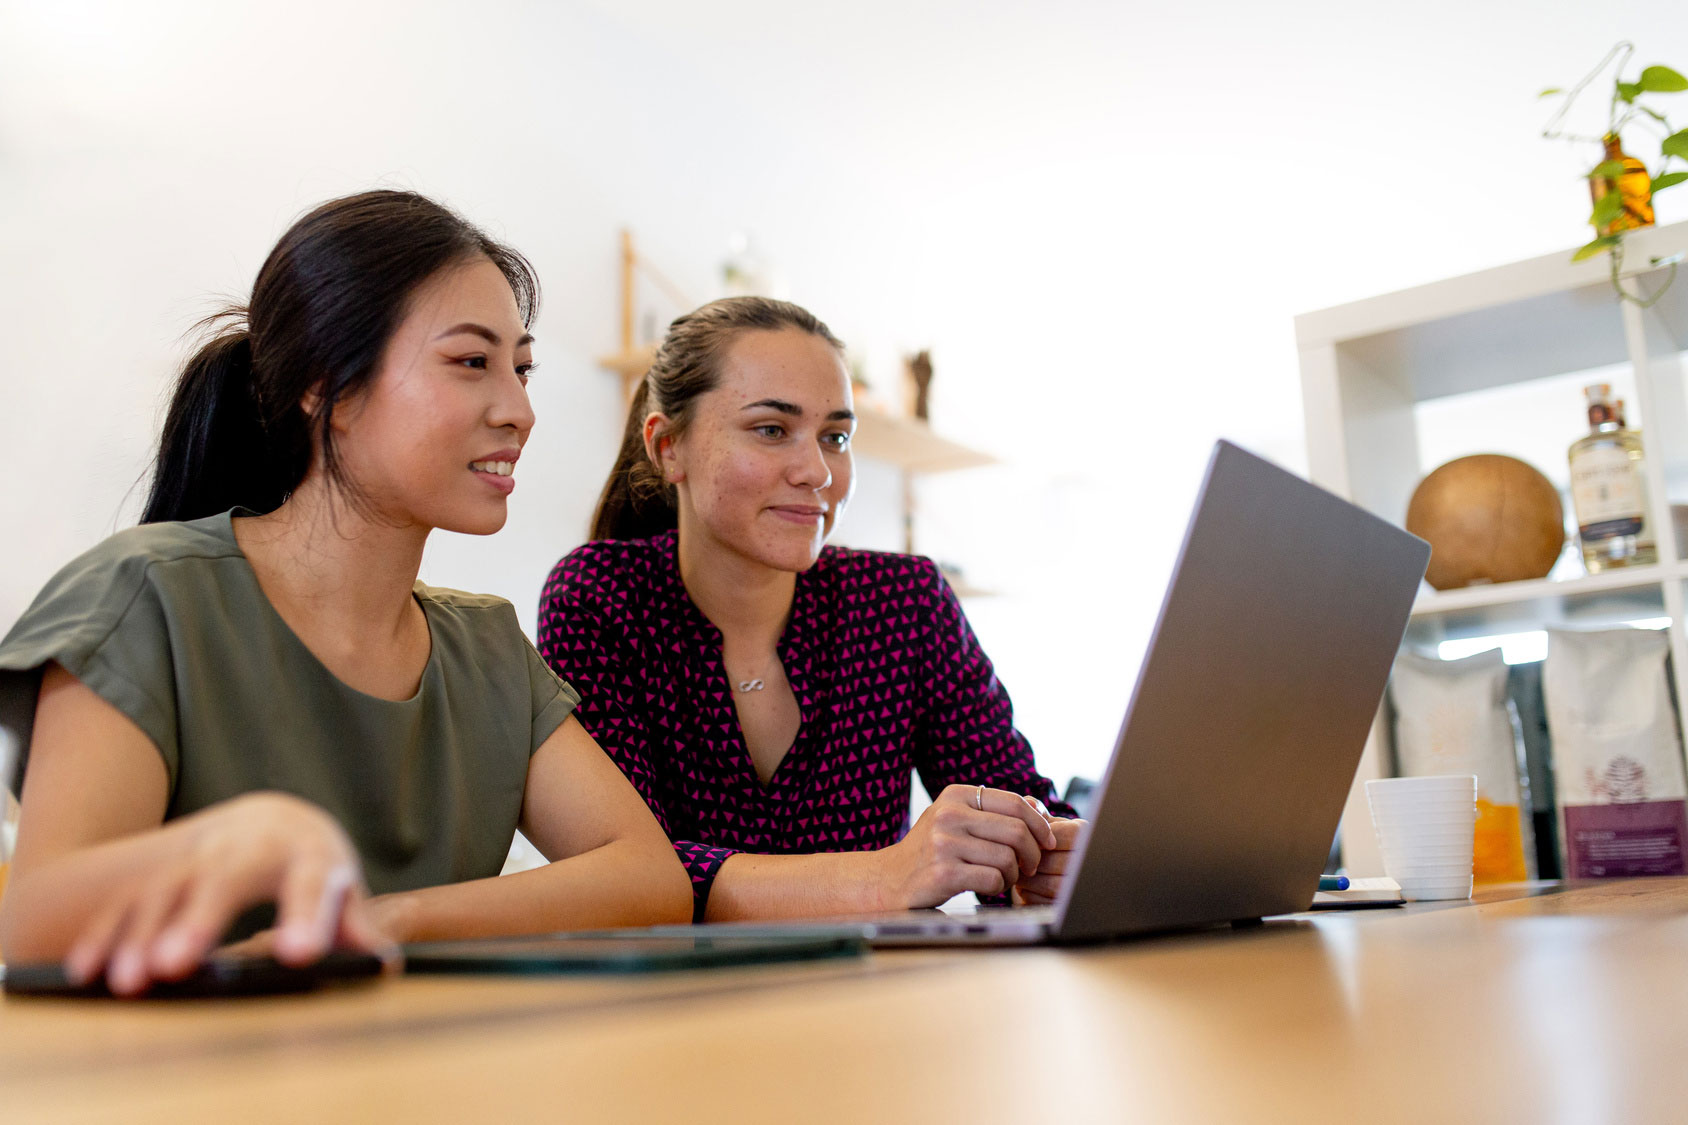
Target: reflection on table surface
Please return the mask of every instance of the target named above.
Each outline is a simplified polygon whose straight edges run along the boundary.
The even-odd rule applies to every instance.
[[[6,1000],[0,1007],[0,1110],[8,1120],[124,1119],[460,1120],[547,1117],[671,1120],[1029,1119],[1055,1111],[1070,1119],[1253,1120],[1659,1120],[1681,1116],[1688,1099],[1681,1059],[1688,1026],[1688,878],[1576,886],[1522,885],[1482,890],[1473,902],[1276,919],[1257,929],[1203,931],[1091,948],[880,952],[861,960],[624,978],[409,978],[303,997],[167,1004]]]

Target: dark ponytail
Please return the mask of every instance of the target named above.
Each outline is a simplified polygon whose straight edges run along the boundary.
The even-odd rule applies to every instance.
[[[334,445],[331,424],[336,405],[368,385],[414,291],[442,269],[480,257],[493,261],[510,284],[525,326],[537,312],[538,284],[531,267],[520,254],[494,241],[447,208],[412,192],[372,191],[327,202],[298,220],[282,237],[259,271],[248,306],[225,309],[200,324],[215,335],[188,361],[176,383],[162,433],[143,523],[200,518],[241,506],[263,514],[278,508],[306,476],[319,449],[327,476],[354,505],[362,501],[355,484],[345,476]],[[314,391],[315,407],[308,415],[301,403]]]
[[[309,438],[303,426],[295,423],[291,441],[272,440],[254,394],[250,338],[244,324],[244,309],[231,308],[201,324],[210,329],[219,321],[237,321],[202,346],[181,373],[164,425],[151,494],[140,522],[148,523],[222,512],[238,504],[262,513],[277,508],[309,464]]]
[[[632,400],[615,466],[601,496],[592,521],[591,537],[621,539],[646,538],[676,526],[671,492],[656,467],[646,455],[643,440],[643,422],[648,413],[649,379],[641,382]]]
[[[617,458],[602,491],[591,521],[590,539],[627,539],[646,538],[677,527],[675,488],[664,480],[645,450],[644,420],[652,410],[666,415],[670,422],[664,436],[677,439],[690,423],[696,398],[720,383],[720,361],[735,340],[745,332],[795,329],[815,335],[842,353],[843,345],[824,323],[797,304],[765,297],[730,297],[712,302],[673,320],[631,402]]]

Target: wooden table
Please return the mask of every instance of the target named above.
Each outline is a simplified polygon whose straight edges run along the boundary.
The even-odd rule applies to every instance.
[[[1650,879],[1577,886],[1533,885],[1482,891],[1475,902],[1279,919],[1255,930],[1194,933],[1090,949],[882,952],[863,960],[621,979],[407,978],[312,996],[236,1002],[133,1003],[6,1000],[0,1007],[0,1119],[7,1121],[460,1121],[549,1119],[638,1121],[1099,1120],[1168,1121],[1659,1121],[1688,1119],[1688,879]]]

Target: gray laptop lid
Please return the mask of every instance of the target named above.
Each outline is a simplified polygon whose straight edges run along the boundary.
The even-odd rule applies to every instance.
[[[1092,822],[1057,906],[1054,934],[1060,940],[1078,940],[1304,910],[1313,895],[1430,554],[1424,541],[1225,441],[1215,447],[1107,772],[1100,785]]]

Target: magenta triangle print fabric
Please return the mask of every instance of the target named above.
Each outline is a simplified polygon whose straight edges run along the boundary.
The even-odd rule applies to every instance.
[[[949,784],[985,785],[1037,797],[1056,815],[1074,816],[1036,769],[1031,748],[1014,727],[1010,700],[937,567],[925,557],[826,547],[816,565],[797,576],[794,605],[778,651],[803,718],[795,742],[764,788],[744,743],[721,655],[721,634],[689,599],[677,568],[675,532],[648,540],[589,542],[562,559],[549,577],[539,610],[539,647],[547,662],[582,695],[576,716],[634,784],[670,836],[693,879],[695,916],[701,920],[714,874],[733,853],[792,854],[873,850],[895,843],[907,831],[913,773],[933,795]]]

